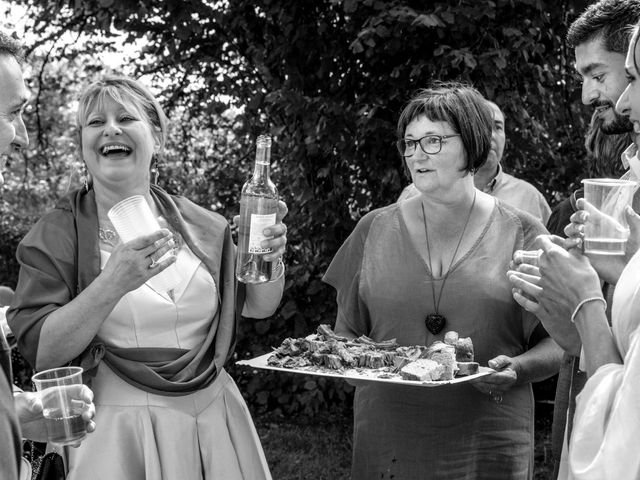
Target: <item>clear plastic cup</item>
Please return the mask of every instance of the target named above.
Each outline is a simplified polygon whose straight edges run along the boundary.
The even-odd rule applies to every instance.
[[[85,403],[79,397],[82,387],[82,375],[83,369],[79,367],[60,367],[37,373],[31,378],[41,396],[47,432],[48,442],[57,446],[76,444],[87,435],[86,424],[81,416]]]
[[[515,252],[513,257],[515,262],[519,264],[527,264],[538,267],[539,263],[540,255],[542,254],[542,250],[541,249],[537,250],[518,250]]]
[[[145,198],[141,195],[136,195],[127,198],[119,202],[109,210],[108,215],[122,241],[125,243],[141,236],[150,234],[161,229],[160,225]],[[154,289],[158,291],[168,292],[177,286],[180,281],[179,271],[174,263],[150,279],[147,283]],[[171,251],[164,254],[156,263],[166,259],[175,254]]]
[[[604,255],[624,255],[629,232],[625,212],[626,206],[631,205],[637,186],[637,182],[625,180],[602,178],[604,179],[586,179],[582,181],[584,185],[584,199],[595,208],[596,212],[589,212],[589,217],[584,226],[584,249],[585,253]]]

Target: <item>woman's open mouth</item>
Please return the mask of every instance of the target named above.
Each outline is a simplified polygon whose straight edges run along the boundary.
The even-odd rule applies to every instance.
[[[132,151],[132,149],[126,145],[122,144],[109,144],[102,146],[99,150],[100,154],[105,157],[125,156],[129,155]]]

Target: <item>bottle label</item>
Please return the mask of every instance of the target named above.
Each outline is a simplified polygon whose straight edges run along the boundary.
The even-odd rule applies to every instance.
[[[263,233],[264,229],[275,225],[276,221],[276,213],[263,215],[257,214],[251,214],[249,237],[248,253],[253,254],[264,254],[272,252],[272,248],[264,248],[260,245],[263,240],[271,238],[273,236],[266,237]]]

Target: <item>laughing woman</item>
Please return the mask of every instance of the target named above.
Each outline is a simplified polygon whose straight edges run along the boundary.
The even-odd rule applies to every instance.
[[[352,476],[354,480],[380,478],[423,479],[531,479],[533,464],[533,400],[531,382],[551,375],[558,370],[562,352],[532,317],[513,300],[506,273],[514,250],[529,249],[536,236],[546,230],[533,216],[509,206],[474,188],[473,174],[486,159],[490,149],[493,118],[484,98],[473,88],[459,84],[440,84],[419,92],[402,111],[397,128],[399,150],[420,196],[365,214],[332,261],[324,280],[336,288],[338,308],[336,332],[352,338],[364,334],[378,341],[394,338],[402,345],[429,345],[451,329],[473,340],[477,361],[498,371],[474,383],[435,388],[388,386],[367,382],[357,387],[354,402],[354,446]]]
[[[68,449],[70,480],[160,480],[164,479],[213,480],[270,479],[270,475],[250,414],[236,386],[223,367],[233,352],[238,316],[261,318],[273,314],[281,298],[284,278],[262,285],[236,286],[234,271],[235,250],[227,220],[181,197],[170,195],[150,182],[154,156],[164,145],[167,123],[158,101],[138,82],[124,77],[110,77],[93,84],[81,95],[77,119],[82,157],[92,181],[66,197],[38,222],[19,245],[17,255],[22,268],[9,320],[23,353],[38,370],[59,366],[81,357],[83,365],[92,370],[98,430],[77,449]],[[132,195],[142,195],[167,229],[122,244],[106,214],[115,203]],[[170,292],[156,290],[147,281],[174,262],[181,282]],[[283,254],[286,242],[285,227],[280,222],[271,229],[274,237],[267,241],[274,251],[265,259],[275,261]],[[156,261],[171,249],[176,255],[163,261]],[[287,212],[283,203],[278,218]]]

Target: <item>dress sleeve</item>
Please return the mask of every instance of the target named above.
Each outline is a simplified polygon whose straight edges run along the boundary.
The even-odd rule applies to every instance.
[[[21,354],[34,366],[36,361],[41,328],[48,315],[53,311],[69,302],[76,294],[77,282],[75,237],[70,234],[75,231],[73,220],[62,214],[53,214],[43,218],[36,224],[19,244],[16,255],[20,267],[19,280],[11,306],[7,312],[7,319],[11,329],[16,337]]]
[[[640,397],[640,333],[637,328],[632,335],[630,349],[624,359],[624,364],[607,364],[600,367],[589,380],[578,397],[569,451],[569,465],[575,480],[630,480],[640,478],[640,455],[638,455],[637,432],[640,425],[640,409],[637,402]]]
[[[549,205],[544,197],[540,192],[539,195],[539,200],[540,218],[542,219],[542,223],[545,224],[547,223],[550,217],[551,213],[551,209]]]
[[[619,280],[614,298],[612,330],[617,348],[623,360],[623,364],[611,363],[600,366],[588,380],[584,388],[576,400],[576,408],[568,458],[568,463],[575,480],[635,480],[640,478],[640,456],[638,452],[638,430],[640,426],[640,410],[638,402],[640,395],[640,294],[639,282],[640,264],[637,253],[628,263]]]
[[[360,294],[360,280],[366,239],[374,216],[367,214],[356,226],[354,230],[335,255],[324,276],[323,281],[334,287],[337,292],[337,316],[335,328],[336,333],[352,338],[370,333],[370,320],[367,306]]]

